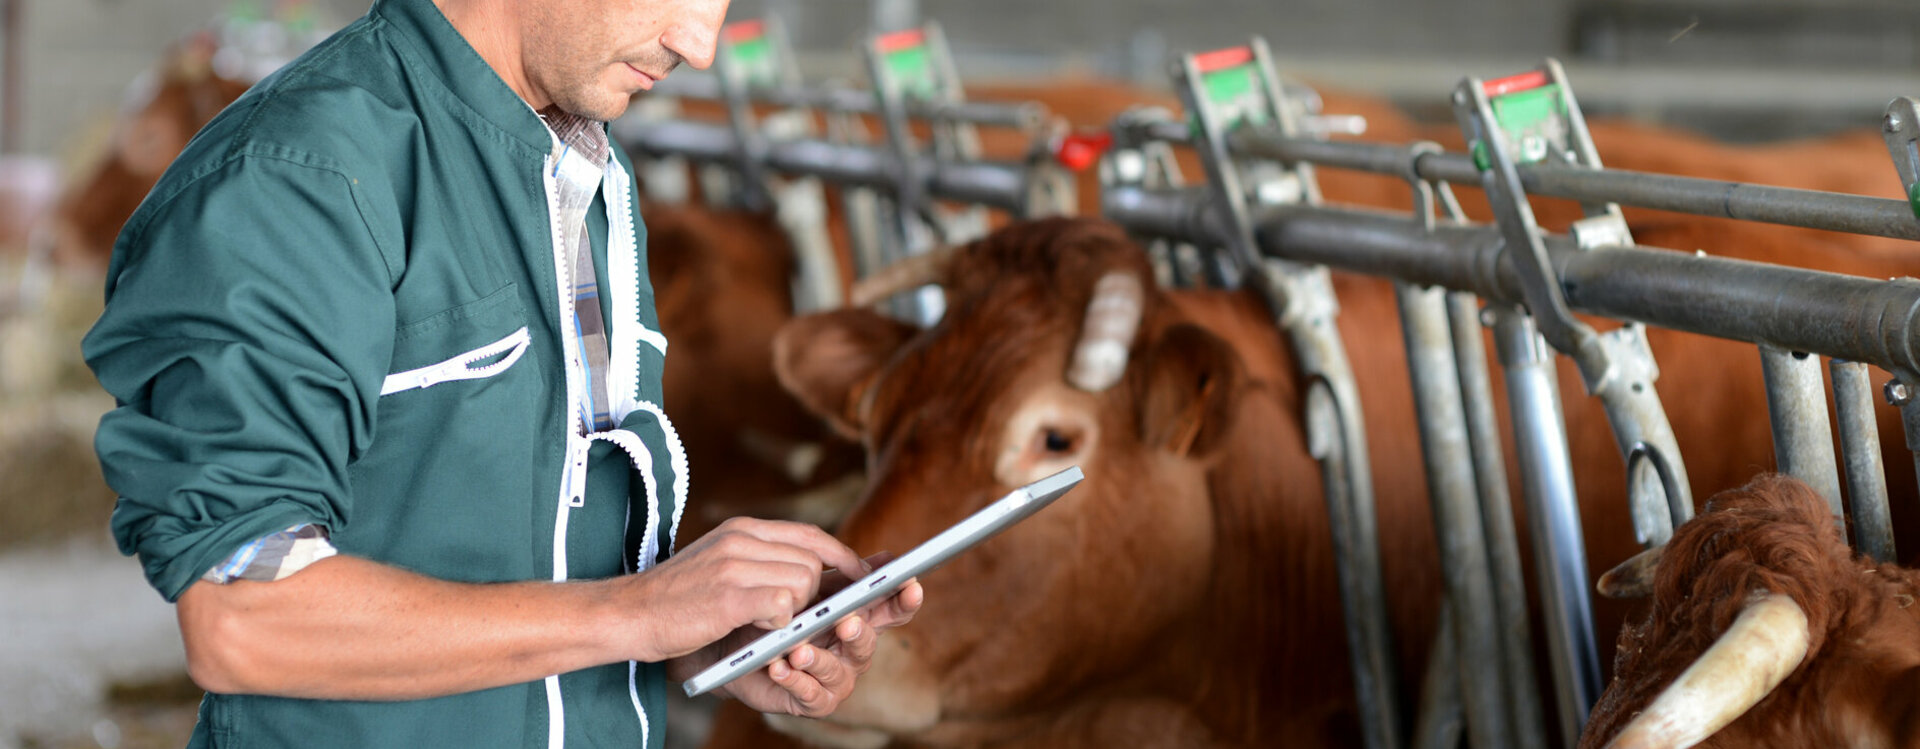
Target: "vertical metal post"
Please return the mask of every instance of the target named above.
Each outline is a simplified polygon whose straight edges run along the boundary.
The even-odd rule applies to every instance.
[[[1800,352],[1790,352],[1767,346],[1760,346],[1766,386],[1776,462],[1780,471],[1804,481],[1827,499],[1844,537],[1846,532],[1835,456],[1820,371],[1818,357]]]
[[[0,25],[4,32],[4,60],[0,62],[0,153],[10,155],[19,153],[23,120],[21,109],[24,53],[22,17],[25,0],[0,0],[4,5],[4,16],[0,18]]]
[[[1561,732],[1570,747],[1580,734],[1600,690],[1600,669],[1595,646],[1585,553],[1566,435],[1555,404],[1553,380],[1557,375],[1552,356],[1528,317],[1511,307],[1491,306],[1496,342],[1506,381],[1523,488],[1532,534],[1539,588],[1547,624],[1548,644]]]
[[[1450,332],[1447,326],[1444,289],[1422,289],[1396,282],[1395,291],[1399,306],[1445,587],[1457,640],[1468,735],[1476,747],[1508,747],[1516,743],[1507,695],[1500,629],[1487,613],[1497,611],[1481,514]]]
[[[1913,397],[1920,392],[1920,381],[1909,374],[1899,374],[1886,384],[1885,394],[1889,403],[1901,409],[1904,435],[1909,451],[1913,453],[1916,473],[1920,473],[1920,398]]]
[[[1475,474],[1493,579],[1496,605],[1515,735],[1521,747],[1544,746],[1545,736],[1543,710],[1535,675],[1525,583],[1520,559],[1507,476],[1495,412],[1477,299],[1466,292],[1447,293],[1447,314]]]
[[[1896,562],[1885,475],[1867,365],[1835,359],[1829,363],[1847,484],[1847,492],[1857,547],[1879,563]]]
[[[1420,694],[1420,706],[1414,727],[1412,749],[1457,749],[1464,730],[1461,701],[1461,672],[1459,668],[1453,616],[1450,603],[1443,600]]]
[[[1364,740],[1368,749],[1390,749],[1404,746],[1397,704],[1396,661],[1387,614],[1371,474],[1359,398],[1351,367],[1333,321],[1334,310],[1281,319],[1300,370],[1309,382],[1304,419],[1310,453],[1320,464],[1342,599],[1343,614]],[[1306,276],[1324,287],[1324,294],[1313,297],[1332,308],[1331,281],[1324,266]]]

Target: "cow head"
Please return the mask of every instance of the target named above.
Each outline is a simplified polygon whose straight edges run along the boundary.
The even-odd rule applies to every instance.
[[[1840,535],[1825,501],[1799,480],[1769,475],[1714,497],[1706,512],[1680,528],[1655,560],[1629,566],[1652,570],[1653,607],[1645,623],[1622,631],[1614,681],[1601,699],[1581,741],[1581,747],[1911,746],[1920,740],[1920,727],[1913,720],[1920,678],[1920,608],[1912,607],[1920,584],[1916,573],[1854,557]]]
[[[846,309],[796,319],[776,339],[776,369],[787,388],[867,449],[870,488],[839,529],[840,537],[861,553],[903,552],[1018,486],[1075,464],[1084,469],[1086,481],[1053,506],[926,576],[927,603],[914,624],[885,637],[873,669],[835,719],[896,735],[915,734],[945,720],[1046,710],[1068,696],[1126,673],[1206,590],[1216,535],[1207,486],[1207,466],[1231,423],[1243,365],[1225,341],[1182,318],[1157,290],[1145,255],[1114,225],[1092,220],[1052,219],[1007,228],[956,251],[934,275],[947,291],[947,313],[937,325],[924,331],[863,309]]]

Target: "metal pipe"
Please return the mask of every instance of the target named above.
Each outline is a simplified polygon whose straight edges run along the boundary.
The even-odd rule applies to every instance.
[[[1902,278],[1889,281],[1644,247],[1610,247],[1579,251],[1567,237],[1553,237],[1546,243],[1574,311],[1862,362],[1920,378],[1920,280]],[[1497,231],[1490,227],[1437,227],[1429,231],[1403,214],[1322,206],[1270,209],[1259,216],[1258,242],[1268,256],[1470,292],[1492,302],[1518,304],[1523,297]],[[1139,206],[1153,215],[1112,214],[1112,218],[1141,234],[1155,228],[1176,229],[1186,233],[1162,235],[1194,242],[1209,242],[1215,219],[1199,195],[1135,189],[1157,195],[1133,195],[1128,202],[1107,200],[1109,210]]]
[[[22,17],[25,0],[0,0],[4,2],[4,15],[0,20],[4,36],[4,61],[0,61],[0,153],[10,155],[19,153],[24,119],[22,111],[23,67],[25,54],[23,46],[24,28]]]
[[[1037,102],[987,102],[977,101],[953,103],[911,99],[906,102],[906,113],[915,118],[968,123],[977,125],[1022,129],[1038,128],[1048,114],[1045,106]],[[750,102],[778,107],[814,109],[832,113],[875,114],[880,111],[873,92],[842,86],[807,87],[778,87],[755,85],[746,88],[746,97]],[[723,100],[724,96],[720,82],[713,76],[694,76],[683,79],[675,75],[673,83],[657,86],[652,95],[704,100]]]
[[[767,144],[762,162],[771,170],[792,175],[814,177],[843,185],[880,189],[893,189],[896,159],[882,149],[866,145],[838,143],[820,139],[804,139]],[[1025,209],[1028,190],[1027,165],[993,161],[944,163],[925,156],[914,156],[912,174],[920,175],[926,193],[936,198],[984,205],[1013,212]],[[739,141],[733,130],[724,125],[686,121],[666,121],[623,129],[623,146],[636,153],[652,157],[680,157],[699,163],[736,163]]]
[[[1444,583],[1457,639],[1468,733],[1473,746],[1505,747],[1514,745],[1516,737],[1509,704],[1501,630],[1487,613],[1498,611],[1484,531],[1450,331],[1447,327],[1444,289],[1395,285],[1431,503]]]
[[[1908,374],[1896,374],[1896,378],[1886,383],[1886,399],[1893,405],[1901,409],[1904,438],[1909,450],[1914,456],[1914,465],[1916,472],[1920,474],[1920,397],[1914,397],[1920,390],[1920,379]]]
[[[1388,625],[1371,488],[1364,443],[1342,428],[1357,407],[1349,375],[1343,388],[1337,378],[1312,378],[1303,407],[1309,454],[1319,462],[1327,505],[1350,660],[1362,721],[1379,734],[1385,747],[1401,747],[1396,700],[1395,658]]]
[[[1577,169],[1540,164],[1517,166],[1520,181],[1529,195],[1564,198],[1587,203],[1614,203],[1652,209],[1920,241],[1920,225],[1906,201],[1846,194],[1611,169]],[[1405,174],[1404,147],[1280,136],[1273,130],[1243,128],[1228,139],[1233,152],[1260,157],[1394,175]],[[1414,161],[1415,175],[1428,180],[1479,184],[1480,172],[1469,155],[1455,153],[1431,153]]]
[[[1533,746],[1544,737],[1544,718],[1535,674],[1525,585],[1505,465],[1497,423],[1477,300],[1470,294],[1449,291],[1446,304],[1459,384],[1493,578],[1497,619],[1502,640],[1509,701],[1512,706],[1516,734],[1524,746]]]
[[[1877,562],[1887,563],[1897,561],[1889,509],[1886,480],[1867,365],[1836,359],[1829,363],[1847,484],[1847,496],[1857,547]]]
[[[1836,463],[1817,356],[1763,345],[1760,349],[1765,379],[1777,470],[1806,482],[1827,500],[1844,538],[1846,534]]]
[[[1552,354],[1527,317],[1510,306],[1490,306],[1499,356],[1504,368],[1534,552],[1541,600],[1546,620],[1551,669],[1561,732],[1569,746],[1580,734],[1600,689],[1600,669],[1596,652],[1584,546],[1566,435],[1555,404],[1551,382],[1557,373]]]
[[[1451,607],[1443,598],[1435,633],[1420,691],[1420,705],[1412,738],[1412,749],[1457,749],[1465,727],[1460,697],[1463,675],[1459,669]]]

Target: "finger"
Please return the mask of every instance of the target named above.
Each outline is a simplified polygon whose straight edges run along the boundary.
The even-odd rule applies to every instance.
[[[911,580],[891,596],[864,609],[860,614],[874,630],[885,630],[903,625],[911,621],[924,602],[924,588],[915,580]]]
[[[838,697],[820,681],[815,671],[827,668],[823,663],[834,659],[822,657],[818,649],[804,645],[784,657],[776,660],[769,666],[768,674],[775,684],[787,692],[788,712],[805,717],[821,717],[830,713],[838,705]]]
[[[786,626],[814,597],[813,586],[815,579],[806,575],[804,568],[781,564],[777,569],[768,564],[769,568],[757,581],[742,582],[730,594],[732,626],[750,622],[764,629],[772,629]]]
[[[856,569],[862,574],[870,570],[854,551],[817,526],[797,522],[742,519],[750,521],[740,523],[741,530],[765,541],[797,547],[812,553],[824,566],[841,570],[851,576]]]
[[[865,624],[858,616],[846,618],[836,626],[836,633],[839,638],[838,649],[841,655],[851,668],[854,674],[862,674],[867,671],[876,648],[878,637],[877,630]]]
[[[811,699],[800,699],[808,717],[820,717],[832,712],[841,700],[852,692],[858,673],[842,655],[808,645],[797,649],[786,658],[796,670],[805,673],[819,688],[819,692],[810,694]],[[796,692],[796,700],[801,698]]]

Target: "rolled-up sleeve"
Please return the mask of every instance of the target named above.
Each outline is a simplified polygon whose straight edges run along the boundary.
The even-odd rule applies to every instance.
[[[86,361],[120,405],[102,419],[95,441],[105,477],[120,497],[112,516],[112,530],[123,553],[138,553],[149,580],[171,602],[212,566],[250,541],[304,522],[340,531],[353,521],[348,466],[370,444],[374,410],[393,343],[392,269],[374,240],[350,175],[293,156],[236,156],[167,194],[155,193],[122,237],[108,279],[106,311],[82,344]]]

